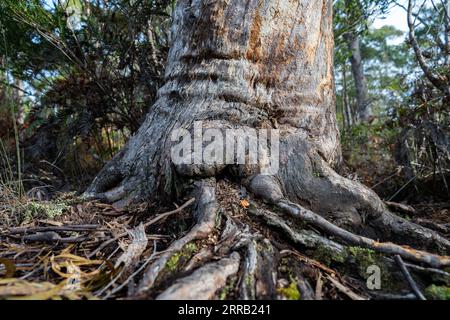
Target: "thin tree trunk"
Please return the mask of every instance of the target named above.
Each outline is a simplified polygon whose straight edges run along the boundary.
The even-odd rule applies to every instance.
[[[5,81],[5,74],[0,69],[0,103],[3,103],[5,99],[6,95],[6,89],[5,91],[6,86]]]
[[[444,22],[445,21],[444,25],[445,43],[445,48],[444,52],[445,58],[445,64],[450,67],[450,0],[446,0],[445,3],[445,9],[444,7],[445,13],[444,12],[445,16]]]
[[[347,79],[347,69],[345,63],[343,66],[343,70],[342,74],[343,78],[343,116],[348,127],[351,127],[353,124],[352,113],[350,107],[349,101],[348,100]]]
[[[352,72],[355,84],[356,94],[356,115],[358,121],[366,121],[369,119],[371,111],[368,99],[368,94],[367,81],[365,76],[360,46],[360,38],[358,35],[350,34],[347,38],[349,50],[351,53],[350,59]]]
[[[23,81],[19,80],[20,79],[15,79],[15,87],[18,89],[14,89],[13,101],[17,106],[17,110],[15,116],[15,120],[17,124],[19,130],[22,128],[25,122],[25,108],[23,98],[24,94],[23,89]]]

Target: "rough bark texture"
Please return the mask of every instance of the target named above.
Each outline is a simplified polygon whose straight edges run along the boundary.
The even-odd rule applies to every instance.
[[[286,138],[282,140],[284,149],[291,149],[291,141],[309,141],[328,163],[334,165],[340,161],[340,150],[335,114],[333,90],[333,46],[331,17],[332,1],[242,1],[180,1],[174,14],[173,39],[166,70],[166,84],[159,90],[159,98],[137,135],[133,137],[126,147],[101,173],[87,192],[97,194],[107,191],[124,179],[117,189],[104,195],[111,200],[121,199],[126,194],[132,193],[134,197],[146,197],[158,189],[170,194],[173,190],[174,173],[169,154],[171,144],[170,133],[177,128],[191,128],[194,121],[215,121],[211,126],[226,128],[280,128]],[[224,167],[204,167],[200,168],[178,168],[181,174],[214,175]]]
[[[159,197],[176,196],[193,180],[204,179],[196,204],[202,214],[196,216],[197,225],[183,238],[174,242],[168,252],[179,251],[187,242],[205,238],[212,228],[212,221],[217,208],[215,197],[215,185],[204,184],[207,178],[229,176],[247,186],[253,195],[299,219],[349,243],[353,243],[389,254],[392,245],[382,245],[366,238],[396,241],[401,244],[410,244],[438,252],[449,253],[450,242],[434,232],[393,215],[373,191],[358,183],[340,176],[335,170],[341,161],[341,157],[334,102],[333,63],[332,1],[288,0],[179,0],[174,14],[173,39],[166,69],[166,83],[159,91],[159,99],[151,109],[144,124],[122,151],[100,173],[86,192],[86,196],[102,198],[123,206],[130,202]],[[280,170],[274,175],[260,175],[257,167],[242,165],[192,165],[174,166],[170,157],[172,131],[181,127],[191,131],[194,122],[202,120],[203,126],[220,129],[237,128],[244,130],[263,128],[280,130]],[[275,258],[266,255],[271,246],[266,241],[247,239],[248,232],[233,232],[234,237],[243,236],[246,246],[231,245],[214,252],[224,257],[234,250],[246,250],[244,273],[253,279],[251,283],[242,284],[239,289],[243,297],[271,297],[274,285],[267,285],[275,279],[267,266]],[[268,214],[264,219],[286,232],[293,241],[308,247],[320,245],[334,252],[343,250],[341,246],[313,233],[293,230],[283,223],[283,218]],[[176,292],[178,288],[187,294],[195,279],[205,272],[221,284],[226,280],[217,278],[217,272],[221,267],[219,262],[197,270],[184,281],[178,282],[160,297],[191,297]],[[150,290],[158,274],[173,253],[166,253],[148,268],[138,290],[140,294]],[[449,263],[448,257],[437,257],[395,246],[395,253],[438,267]],[[210,297],[216,287],[195,289],[200,297]],[[235,272],[234,261],[229,268],[229,275]],[[197,233],[206,224],[208,232]],[[362,238],[350,232],[366,236]]]
[[[240,257],[238,253],[234,252],[229,258],[225,258],[215,263],[208,264],[198,269],[191,275],[176,282],[164,292],[156,298],[158,300],[203,300],[212,299],[218,290],[225,286],[228,277],[238,272],[239,268]]]

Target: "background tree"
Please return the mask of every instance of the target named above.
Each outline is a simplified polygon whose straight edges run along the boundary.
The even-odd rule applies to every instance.
[[[361,52],[361,35],[367,31],[368,19],[378,14],[382,14],[388,8],[392,1],[382,0],[344,0],[340,1],[335,1],[334,7],[336,12],[335,19],[335,32],[337,40],[337,47],[344,45],[348,48],[344,51],[341,47],[340,52],[347,56],[350,61],[352,75],[354,80],[356,99],[353,109],[346,102],[346,106],[349,119],[349,124],[355,121],[368,121],[371,114],[370,105],[368,94],[367,81],[364,68],[363,58]]]
[[[411,96],[406,100],[409,105],[398,109],[398,115],[403,127],[397,143],[397,159],[404,167],[409,182],[423,194],[430,196],[425,190],[433,190],[435,196],[446,199],[450,194],[448,180],[448,173],[445,169],[449,162],[449,121],[448,112],[450,103],[449,94],[449,74],[450,70],[448,36],[449,25],[448,12],[448,1],[437,2],[433,1],[428,5],[424,3],[417,5],[415,1],[408,1],[408,6],[404,8],[407,13],[408,21],[408,42],[414,55],[416,66],[415,76],[411,85]]]
[[[80,177],[92,175],[116,152],[125,139],[138,128],[146,112],[155,99],[157,90],[161,86],[164,63],[168,48],[168,31],[171,21],[172,1],[64,1],[51,4],[47,1],[8,1],[0,3],[1,16],[0,21],[3,32],[0,47],[4,57],[3,69],[10,79],[7,83],[11,86],[18,81],[22,81],[29,95],[31,109],[27,111],[27,130],[23,133],[26,163],[35,166],[39,160],[45,160],[61,168],[78,184],[86,183]]]

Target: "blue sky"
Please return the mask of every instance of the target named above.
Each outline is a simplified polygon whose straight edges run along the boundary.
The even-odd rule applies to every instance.
[[[392,8],[384,19],[379,18],[375,19],[374,23],[374,27],[377,28],[381,27],[385,25],[392,25],[396,27],[398,29],[403,31],[407,31],[408,27],[407,26],[407,18],[405,10],[397,6],[396,6]],[[405,1],[399,1],[401,3]]]

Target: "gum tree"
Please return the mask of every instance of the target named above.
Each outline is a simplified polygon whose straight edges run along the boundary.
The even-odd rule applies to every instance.
[[[450,242],[432,231],[409,222],[391,213],[375,193],[359,183],[338,174],[341,157],[339,134],[336,123],[333,72],[332,1],[286,0],[209,0],[201,1],[179,0],[175,9],[172,31],[172,43],[166,67],[165,83],[158,93],[159,98],[138,132],[118,155],[100,172],[86,192],[85,196],[110,201],[120,208],[133,202],[180,197],[193,192],[196,203],[192,214],[196,223],[186,235],[176,241],[147,268],[137,290],[138,295],[148,293],[171,258],[193,241],[207,238],[212,232],[221,231],[221,240],[213,254],[217,259],[204,261],[188,277],[174,283],[158,298],[212,298],[218,287],[223,286],[228,276],[240,272],[246,281],[240,281],[239,293],[242,298],[273,297],[276,277],[276,248],[258,232],[250,232],[244,221],[229,217],[223,229],[215,223],[218,212],[226,215],[217,196],[222,192],[219,180],[226,177],[243,185],[250,191],[251,206],[248,211],[249,217],[258,216],[304,248],[324,251],[333,256],[344,256],[349,244],[368,248],[437,267],[449,266],[450,258],[401,246],[390,242],[379,242],[372,239],[413,245],[419,249],[445,254],[449,252]],[[171,161],[172,131],[181,128],[192,130],[195,121],[202,121],[204,128],[249,130],[254,129],[280,130],[279,171],[272,175],[261,174],[258,166],[237,164],[214,164],[176,165]],[[294,221],[303,221],[321,231],[320,235],[300,225]]]

